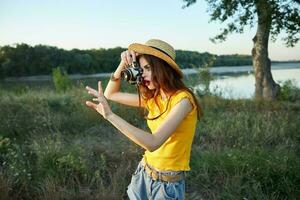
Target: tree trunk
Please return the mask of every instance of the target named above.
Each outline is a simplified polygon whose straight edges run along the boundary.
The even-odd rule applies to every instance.
[[[256,3],[256,7],[258,19],[258,23],[257,30],[255,37],[253,38],[254,46],[252,50],[252,56],[255,78],[255,98],[262,98],[266,100],[276,100],[280,89],[280,87],[273,79],[271,72],[271,62],[268,56],[268,48],[269,36],[271,25],[271,11],[272,13],[271,7],[266,0],[257,0]]]

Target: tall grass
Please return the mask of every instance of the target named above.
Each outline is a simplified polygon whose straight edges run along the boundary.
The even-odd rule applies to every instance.
[[[85,100],[90,99],[82,87],[72,88],[66,92],[58,94],[51,89],[37,90],[33,89],[0,91],[0,185],[1,199],[126,199],[126,188],[130,181],[131,174],[134,170],[143,153],[142,149],[129,141],[106,121],[93,111],[88,109],[84,104]],[[191,164],[192,170],[187,177],[187,199],[297,199],[300,195],[300,167],[299,153],[300,105],[296,102],[269,102],[246,100],[225,100],[218,97],[203,97],[201,101],[205,116],[198,124],[193,146]],[[146,129],[146,124],[138,114],[138,110],[124,107],[112,103],[112,109],[128,121],[136,126]]]

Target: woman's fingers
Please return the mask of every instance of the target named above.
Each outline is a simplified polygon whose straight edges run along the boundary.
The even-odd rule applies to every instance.
[[[121,59],[122,61],[125,65],[126,67],[128,65],[125,54],[125,52],[122,52],[121,55]]]
[[[128,52],[129,51],[125,51],[121,53],[121,58],[123,62],[124,62],[127,67],[130,63],[128,59],[128,54],[127,56]]]
[[[91,108],[96,109],[97,108],[97,104],[94,103],[89,101],[86,101],[86,105]]]
[[[132,64],[132,62],[136,62],[136,58],[139,54],[131,50],[131,51],[128,50],[121,53],[121,59],[126,66],[128,66]]]
[[[86,86],[86,90],[87,89],[89,94],[91,94],[95,97],[97,98],[93,98],[93,101],[98,101],[99,103],[101,99],[101,102],[103,102],[103,98],[105,99],[102,88],[101,80],[100,82],[99,80],[98,85],[98,91],[94,90],[96,89],[91,88],[88,86]]]
[[[136,55],[134,51],[132,50],[130,51],[131,57],[133,62],[136,62]]]
[[[87,89],[89,94],[91,94],[96,97],[99,97],[99,95],[98,91],[94,89],[89,87],[90,86],[86,86],[86,90]]]
[[[98,90],[99,94],[103,95],[102,84],[101,86],[101,81],[98,81]]]
[[[97,98],[95,98],[91,99],[95,102],[87,101],[86,100],[86,105],[91,108],[95,110],[99,113],[106,119],[107,116],[111,113],[112,113],[110,108],[105,97],[104,97],[101,84],[101,81],[99,81],[98,84],[98,90],[99,90]]]
[[[126,51],[126,58],[129,65],[132,63],[132,59],[131,55],[129,51]]]

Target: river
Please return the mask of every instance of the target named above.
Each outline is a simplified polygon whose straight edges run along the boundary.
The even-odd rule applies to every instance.
[[[237,71],[230,71],[227,66],[222,69],[215,69],[215,75],[213,80],[210,85],[210,92],[218,94],[225,98],[234,99],[249,98],[253,97],[255,89],[255,79],[253,74],[253,70],[252,66],[245,66],[241,67],[237,67]],[[279,64],[273,64],[271,72],[274,80],[281,85],[285,81],[290,80],[298,87],[300,88],[300,63],[281,63]],[[201,88],[201,86],[197,86],[194,88]]]
[[[226,98],[236,99],[243,98],[250,98],[253,96],[255,88],[255,81],[253,73],[253,66],[226,66],[222,67],[216,67],[209,69],[214,78],[211,82],[210,87],[210,92],[218,94]],[[275,82],[282,84],[281,83],[288,80],[292,80],[296,86],[300,88],[300,63],[272,63],[272,74]],[[12,83],[37,82],[47,82],[52,80],[52,77],[48,75],[44,76],[34,76],[13,78],[9,78],[5,79],[5,83],[14,82]],[[111,73],[100,73],[96,74],[86,75],[77,74],[68,76],[73,80],[94,79],[100,79],[104,77],[108,77]],[[185,76],[194,76],[198,71],[194,69],[183,69]],[[201,88],[201,86],[197,85],[193,88]]]

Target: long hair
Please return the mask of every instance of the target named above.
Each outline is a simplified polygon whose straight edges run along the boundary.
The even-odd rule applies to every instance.
[[[184,90],[188,92],[192,95],[197,108],[197,114],[198,120],[202,117],[203,113],[199,103],[193,91],[186,86],[185,85],[177,72],[163,60],[160,59],[154,56],[143,54],[145,55],[142,55],[147,61],[150,65],[151,73],[152,77],[152,81],[155,87],[155,89],[153,90],[149,90],[147,86],[141,85],[139,87],[139,91],[141,94],[146,103],[149,99],[154,98],[155,101],[157,105],[156,98],[159,94],[161,89],[172,96],[174,94],[179,90]],[[159,117],[160,115],[157,117],[155,117],[155,119]]]

